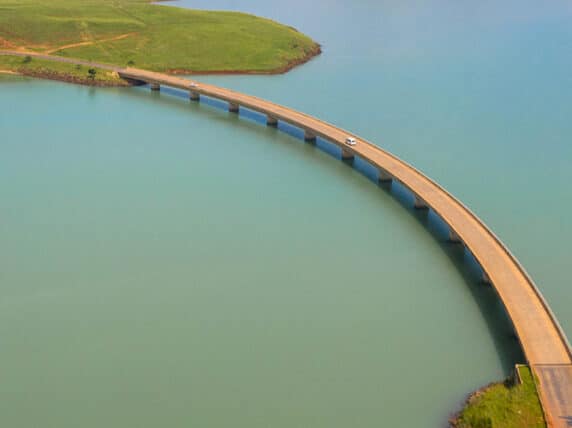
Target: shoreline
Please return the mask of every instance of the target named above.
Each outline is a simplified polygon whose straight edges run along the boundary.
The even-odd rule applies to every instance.
[[[137,83],[128,81],[120,78],[115,82],[107,81],[105,82],[93,80],[86,77],[84,78],[50,70],[27,71],[21,71],[5,70],[0,70],[0,75],[17,76],[34,78],[61,82],[92,87],[127,87],[138,86]]]
[[[275,75],[284,74],[296,67],[304,64],[310,61],[322,53],[322,47],[320,43],[315,43],[311,50],[306,53],[304,57],[290,61],[284,65],[275,69],[263,71],[244,69],[246,70],[215,70],[205,71],[186,69],[166,69],[164,72],[168,74],[179,75]],[[176,2],[180,0],[148,0],[150,4],[155,4],[159,5],[164,2]],[[298,29],[290,26],[288,27],[299,33]],[[215,10],[219,12],[228,12],[225,10]],[[264,17],[264,19],[268,19],[278,23],[270,18]],[[211,10],[209,9],[199,9],[202,10]]]
[[[459,410],[451,414],[448,420],[448,428],[474,428],[484,426],[505,426],[509,419],[514,423],[514,427],[523,427],[547,428],[546,416],[542,408],[534,374],[527,364],[516,364],[513,373],[503,380],[491,382],[468,394],[462,404]]]
[[[99,81],[85,77],[75,76],[67,73],[50,70],[39,70],[35,71],[29,70],[21,71],[17,73],[25,77],[40,78],[50,80],[60,81],[68,83],[77,84],[93,87],[124,87],[137,86],[125,80],[118,78],[117,81]]]
[[[47,69],[32,70],[18,69],[14,70],[4,69],[0,70],[0,74],[14,75],[58,81],[94,87],[124,87],[137,86],[137,83],[118,78],[116,81],[98,81],[84,77],[77,76],[64,72],[45,68]],[[298,66],[303,65],[322,53],[321,45],[317,44],[303,57],[289,62],[283,66],[275,69],[262,71],[258,70],[206,70],[172,69],[163,72],[174,75],[275,75],[284,74]],[[47,59],[58,62],[71,62],[65,57],[34,52],[9,51],[0,51],[0,55],[5,56],[16,56],[21,57],[30,56],[33,58]],[[95,67],[100,66],[104,66],[112,69],[116,67],[105,64],[93,64]]]
[[[458,411],[453,412],[450,416],[448,420],[448,428],[462,428],[461,421],[461,416],[464,410],[469,406],[479,397],[486,393],[492,388],[498,385],[503,384],[508,380],[512,380],[513,376],[509,376],[507,379],[499,381],[494,381],[487,384],[467,394],[465,398],[462,402],[461,407]]]
[[[316,43],[316,46],[303,57],[295,60],[292,60],[283,66],[269,70],[234,70],[205,70],[207,71],[184,69],[168,69],[162,72],[169,74],[176,75],[275,75],[284,74],[298,66],[302,65],[309,62],[322,53],[321,45]],[[170,0],[162,0],[165,1],[172,1]]]

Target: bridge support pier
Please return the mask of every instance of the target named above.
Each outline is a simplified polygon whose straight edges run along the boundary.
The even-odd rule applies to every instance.
[[[483,270],[481,280],[482,283],[486,285],[492,285],[492,283],[487,273]]]
[[[192,91],[190,91],[189,96],[190,100],[195,101],[199,101],[200,99],[200,94],[196,92]]]
[[[414,197],[414,208],[420,210],[426,210],[429,208],[425,201],[424,202],[421,198],[416,195]]]
[[[235,103],[229,102],[228,105],[228,111],[234,113],[238,113],[239,111],[239,105]]]
[[[153,91],[159,91],[160,89],[160,84],[156,83],[150,83],[150,89]]]
[[[448,242],[453,243],[460,243],[462,242],[459,236],[454,230],[450,229],[449,232]]]
[[[267,115],[266,122],[267,126],[269,126],[276,127],[278,124],[278,119],[269,115]]]
[[[304,140],[308,142],[312,142],[316,141],[316,135],[309,131],[310,130],[305,130],[304,133]]]
[[[393,179],[393,177],[384,170],[383,169],[379,169],[379,173],[378,180],[380,183],[391,183]]]
[[[341,155],[342,160],[353,160],[354,158],[354,154],[350,151],[344,148],[342,148]]]

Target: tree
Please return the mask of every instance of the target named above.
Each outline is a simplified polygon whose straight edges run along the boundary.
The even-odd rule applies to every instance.
[[[22,62],[26,64],[26,63],[30,63],[32,61],[32,57],[28,55],[26,56],[25,56]]]
[[[88,77],[93,80],[95,77],[97,73],[97,72],[94,68],[90,68],[88,71]]]

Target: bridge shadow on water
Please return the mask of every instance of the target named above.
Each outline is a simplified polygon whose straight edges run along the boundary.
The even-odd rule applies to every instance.
[[[463,279],[479,309],[489,331],[495,347],[504,372],[506,376],[513,374],[515,363],[522,363],[526,361],[511,321],[504,307],[493,286],[482,281],[483,270],[473,255],[462,243],[449,241],[449,227],[436,212],[430,209],[414,209],[414,195],[400,183],[395,181],[390,183],[379,183],[378,185],[383,191],[392,196],[395,201],[431,235]],[[377,174],[371,180],[377,182]]]
[[[460,243],[449,242],[449,227],[432,209],[414,209],[414,195],[404,186],[398,182],[378,183],[378,169],[357,156],[354,160],[343,160],[341,161],[349,167],[357,171],[403,208],[403,212],[415,219],[436,241],[443,252],[447,256],[466,284],[483,317],[491,336],[504,372],[507,376],[513,372],[514,364],[524,362],[525,358],[516,336],[511,322],[501,301],[492,286],[484,284],[482,280],[482,269],[470,251]],[[189,110],[189,104],[193,112],[218,121],[232,120],[234,125],[251,132],[279,132],[303,141],[304,131],[294,126],[280,121],[276,127],[267,127],[265,115],[241,107],[238,114],[228,112],[227,102],[202,96],[200,102],[189,101],[187,92],[162,86],[161,91],[152,93],[156,101],[174,108]],[[314,143],[303,143],[305,147],[320,151],[339,161],[341,157],[341,149],[334,144],[318,137]],[[149,97],[148,87],[125,90],[121,88],[122,94],[138,98]],[[221,115],[220,110],[227,114]],[[165,97],[162,93],[169,95]]]
[[[450,229],[446,222],[432,209],[418,209],[414,207],[414,194],[407,188],[397,181],[385,182],[378,182],[378,169],[363,159],[357,157],[353,160],[341,160],[347,165],[360,173],[378,187],[394,201],[401,206],[403,212],[415,219],[435,240],[443,252],[447,256],[466,284],[483,317],[491,336],[505,375],[509,376],[513,373],[515,364],[526,362],[525,357],[508,314],[494,287],[483,282],[483,270],[473,254],[461,242],[451,242],[449,236]],[[341,159],[341,149],[330,143],[324,142],[332,152],[334,157]]]

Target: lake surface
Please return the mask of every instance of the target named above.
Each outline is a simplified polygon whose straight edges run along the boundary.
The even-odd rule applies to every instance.
[[[445,231],[437,218],[408,210],[409,196],[401,189],[380,187],[371,180],[371,170],[359,162],[354,169],[334,158],[325,144],[304,144],[295,129],[267,129],[258,115],[229,115],[220,103],[192,103],[172,90],[152,94],[145,88],[97,89],[12,77],[0,77],[0,362],[0,423],[12,427],[177,427],[181,426],[252,427],[442,426],[469,391],[506,375],[521,356],[492,289],[480,285],[470,256],[443,243]],[[568,242],[572,240],[571,146],[572,124],[572,5],[568,2],[412,2],[291,2],[280,4],[258,1],[177,1],[178,6],[241,10],[276,19],[304,31],[323,44],[323,55],[283,76],[205,76],[198,79],[255,94],[314,114],[380,144],[426,172],[470,206],[507,243],[535,279],[570,337],[572,321]]]

